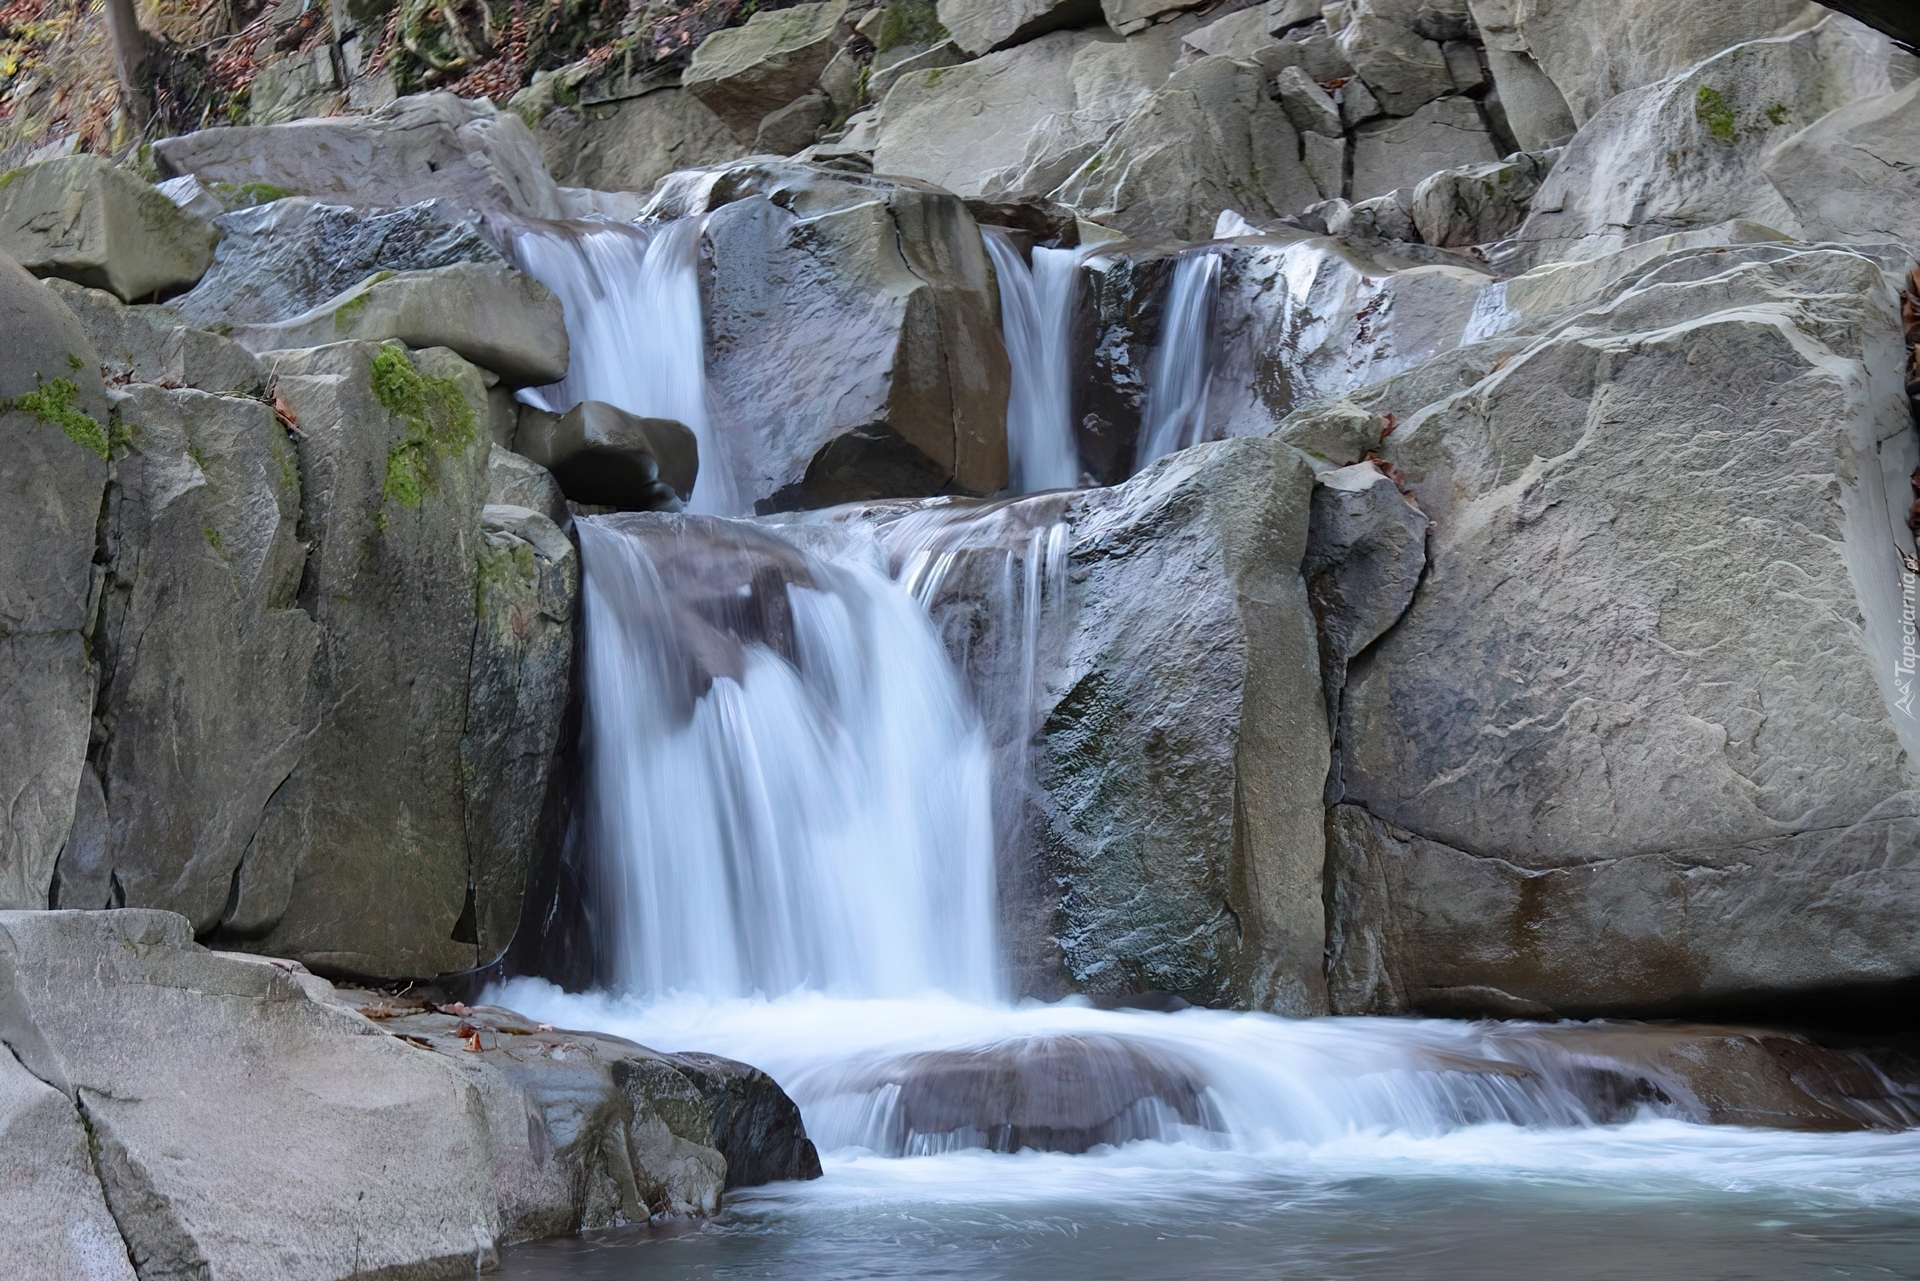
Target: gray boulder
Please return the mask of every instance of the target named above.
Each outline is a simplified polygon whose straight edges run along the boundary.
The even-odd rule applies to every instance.
[[[884,496],[920,496],[948,490],[991,493],[1006,484],[1005,417],[1008,369],[998,326],[989,263],[978,229],[959,198],[925,185],[792,163],[737,164],[708,177],[696,198],[670,211],[705,215],[706,251],[702,255],[709,379],[719,403],[714,416],[739,463],[742,495],[766,512]]]
[[[1313,471],[1296,451],[1264,439],[1207,443],[1166,457],[1119,487],[1035,496],[942,526],[903,521],[888,536],[895,557],[917,549],[951,556],[929,608],[986,707],[996,754],[996,790],[1014,798],[1006,847],[1020,852],[1002,863],[1003,932],[1021,991],[1038,995],[1174,992],[1196,1001],[1305,1015],[1323,1011],[1322,794],[1329,759],[1312,612],[1298,571],[1305,550]],[[1018,612],[1004,606],[1008,554],[1034,556],[1057,524],[1065,527],[1062,563],[1029,567],[1047,586],[1027,686]]]
[[[1299,141],[1285,111],[1266,92],[1265,75],[1257,64],[1210,56],[1181,69],[1134,111],[1124,124],[1054,194],[1054,198],[1083,212],[1089,219],[1139,238],[1168,235],[1187,240],[1209,239],[1219,214],[1228,208],[1259,222],[1313,204],[1319,190],[1299,161]]]
[[[1352,169],[1348,198],[1360,202],[1402,188],[1410,191],[1437,171],[1498,160],[1499,152],[1490,129],[1473,100],[1455,96],[1429,102],[1404,118],[1379,120],[1355,128],[1352,140]]]
[[[1518,36],[1517,42],[1540,65],[1564,98],[1575,125],[1583,125],[1615,96],[1665,79],[1740,43],[1792,33],[1811,25],[1827,11],[1799,0],[1734,0],[1683,9],[1655,0],[1472,0],[1473,12],[1482,27]]]
[[[396,208],[439,196],[464,209],[504,211],[529,217],[564,217],[555,183],[543,165],[539,145],[518,115],[497,110],[486,99],[463,99],[441,91],[404,97],[369,115],[325,117],[275,125],[212,128],[155,142],[153,161],[164,177],[194,174],[207,183],[266,183],[293,193],[360,208]]]
[[[1085,26],[1100,19],[1101,11],[1097,0],[939,0],[937,7],[938,19],[962,51],[974,57],[1025,42],[1058,29]]]
[[[176,292],[197,282],[210,264],[219,232],[203,219],[178,209],[165,195],[103,157],[79,155],[41,162],[8,173],[0,183],[0,250],[38,276],[58,276],[83,285],[105,289],[128,301],[162,292]]]
[[[306,684],[319,637],[313,620],[294,603],[307,551],[297,535],[301,496],[293,446],[269,405],[257,400],[133,383],[116,404],[129,441],[119,454],[104,526],[106,575],[94,646],[102,672],[97,715],[109,729],[90,762],[105,796],[96,818],[84,815],[58,864],[52,905],[63,908],[150,907],[179,912],[202,934],[219,926],[239,865],[258,831],[270,799],[289,775],[314,724]]]
[[[757,154],[789,155],[811,144],[834,115],[833,102],[823,91],[817,89],[806,92],[762,119],[756,132],[752,149]]]
[[[7,1268],[11,1275],[65,1281],[69,1278],[104,1281],[133,1281],[135,1275],[126,1247],[107,1208],[89,1149],[87,1131],[67,1094],[33,1075],[11,1052],[0,1052],[0,1200],[10,1216]],[[0,958],[0,968],[11,969],[11,956]],[[15,1031],[0,1025],[0,1038]],[[11,991],[12,975],[7,973],[4,986]]]
[[[558,527],[565,529],[571,520],[562,490],[547,470],[528,459],[503,447],[496,441],[489,453],[487,506],[519,506],[543,514]]]
[[[1339,48],[1381,106],[1389,115],[1407,116],[1434,99],[1456,90],[1442,46],[1385,16],[1371,12],[1359,12],[1338,32]]]
[[[746,154],[746,148],[697,96],[681,88],[662,88],[635,98],[549,111],[535,128],[548,169],[563,185],[609,191],[649,192],[670,172],[729,162]]]
[[[55,279],[46,283],[76,315],[101,359],[101,371],[109,380],[192,388],[225,396],[257,396],[265,391],[267,372],[247,349],[216,334],[184,324],[182,314],[167,306],[127,306],[109,293]]]
[[[1257,5],[1224,16],[1184,34],[1181,39],[1182,45],[1201,56],[1226,56],[1252,61],[1276,42],[1271,29],[1273,24],[1269,5]]]
[[[1015,199],[1043,197],[1061,183],[1171,74],[1178,49],[1172,41],[1148,37],[1125,42],[1095,31],[1063,31],[951,68],[937,68],[900,76],[883,102],[873,154],[874,171],[920,178],[965,197]]]
[[[96,532],[108,475],[109,407],[96,356],[81,325],[54,293],[0,254],[0,328],[10,337],[0,363],[0,529],[7,530],[0,566],[0,721],[10,728],[0,747],[0,791],[10,798],[0,830],[0,905],[13,908],[45,908],[55,864],[73,821],[92,720],[94,680],[86,639],[94,618]]]
[[[846,0],[825,0],[781,9],[755,12],[743,26],[716,31],[701,43],[681,77],[682,87],[705,103],[743,143],[751,139],[764,117],[804,94],[815,85],[835,50],[834,37],[846,14]]]
[[[1282,68],[1274,83],[1281,103],[1296,131],[1304,135],[1310,133],[1336,138],[1343,135],[1344,127],[1338,108],[1329,94],[1304,71],[1295,65]]]
[[[470,919],[477,960],[484,965],[501,956],[513,939],[540,842],[538,827],[545,809],[570,688],[580,582],[579,556],[571,540],[546,513],[526,507],[491,504],[496,468],[489,466],[489,504],[482,509],[482,546],[478,552],[476,623],[468,680],[465,735],[459,747],[466,777],[465,822],[471,882],[463,919]]]
[[[912,55],[889,63],[878,70],[871,70],[867,86],[868,99],[873,102],[883,102],[897,80],[915,73],[957,66],[969,61],[965,51],[954,41],[944,40]]]
[[[1819,118],[1853,101],[1891,92],[1886,40],[1837,15],[1796,36],[1742,43],[1667,79],[1618,95],[1583,125],[1535,197],[1518,237],[1538,261],[1599,257],[1635,240],[1737,218],[1750,219],[1795,235],[1800,229],[1793,211],[1760,167],[1767,152]]]
[[[460,926],[471,890],[463,745],[469,732],[468,707],[490,443],[483,429],[486,398],[479,371],[443,349],[407,356],[399,347],[349,342],[273,356],[278,392],[303,431],[298,441],[303,532],[312,543],[298,601],[322,632],[306,694],[315,725],[291,774],[277,790],[234,879],[221,937],[331,971],[382,977],[427,976],[476,964],[476,937]]]
[[[0,913],[0,945],[13,956],[12,993],[33,1032],[48,1046],[92,1138],[98,1176],[125,1247],[142,1276],[265,1276],[322,1281],[375,1270],[415,1276],[462,1276],[493,1258],[500,1218],[488,1163],[488,1125],[481,1099],[455,1068],[379,1030],[330,997],[326,984],[269,962],[228,958],[195,947],[187,921],[170,913],[131,911]],[[156,1052],[154,1030],[166,1031],[166,1051]]]
[[[1779,145],[1760,161],[1764,174],[1790,207],[1809,240],[1897,242],[1911,247],[1920,246],[1920,80],[1895,93],[1862,99],[1831,112]]]
[[[1332,830],[1336,1008],[1645,1013],[1909,978],[1920,972],[1914,872],[1907,858],[1920,813],[1906,764],[1919,740],[1900,557],[1916,444],[1902,382],[1893,284],[1872,260],[1839,250],[1727,244],[1674,249],[1621,271],[1583,308],[1472,368],[1472,348],[1352,398],[1401,424],[1381,445],[1433,522],[1427,578],[1405,618],[1352,667],[1340,719],[1344,797]]]
[[[308,348],[346,340],[380,341],[396,339],[415,349],[445,347],[498,376],[509,387],[544,385],[564,379],[568,362],[568,342],[561,302],[543,284],[503,263],[458,263],[420,271],[376,272],[343,293],[302,314],[272,324],[235,326],[229,333],[233,340],[255,352]]]
[[[216,221],[223,234],[212,267],[193,290],[169,303],[188,323],[204,327],[275,323],[297,316],[348,290],[375,273],[427,270],[461,262],[500,263],[504,260],[472,222],[455,214],[446,201],[429,201],[386,212],[367,213],[298,196],[228,213]]]
[[[668,419],[640,417],[599,401],[583,401],[560,415],[523,406],[513,444],[514,450],[550,473],[566,496],[578,503],[629,510],[674,510],[691,496],[699,466],[696,437],[684,424]]]
[[[324,43],[304,52],[295,52],[269,62],[259,68],[250,85],[247,97],[246,123],[253,125],[272,125],[303,118],[332,115],[346,104],[345,88],[335,61],[337,54],[332,45]]]
[[[1558,152],[1539,154],[1517,153],[1501,161],[1444,170],[1422,181],[1412,192],[1411,216],[1422,240],[1431,246],[1454,247],[1485,244],[1507,237],[1517,230]]]
[[[1167,15],[1201,7],[1205,0],[1101,0],[1100,6],[1109,27],[1124,36],[1142,32],[1159,21],[1165,21]]]

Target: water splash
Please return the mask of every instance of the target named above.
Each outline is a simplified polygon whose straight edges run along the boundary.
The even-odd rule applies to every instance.
[[[1220,273],[1220,257],[1215,251],[1201,250],[1182,256],[1176,263],[1163,310],[1162,329],[1148,369],[1146,402],[1135,460],[1136,473],[1161,457],[1201,442],[1205,437],[1208,395],[1212,379],[1212,318]]]
[[[585,399],[600,400],[639,415],[679,420],[693,431],[699,450],[699,473],[689,510],[726,516],[742,512],[732,461],[713,420],[705,367],[703,319],[696,268],[702,222],[691,217],[653,226],[602,221],[546,222],[494,218],[489,224],[517,268],[541,281],[561,299],[572,353],[566,379],[518,393],[523,402],[558,413]]]
[[[1010,487],[1017,494],[1080,485],[1081,468],[1073,432],[1071,370],[1071,327],[1079,280],[1080,250],[1034,247],[1030,261],[1006,230],[983,226],[982,232],[999,284],[1003,334],[1011,367],[1007,428]]]
[[[629,515],[581,521],[586,627],[587,827],[599,876],[596,894],[618,986],[641,994],[683,990],[719,997],[811,987],[854,995],[899,995],[933,988],[990,1000],[997,992],[988,752],[984,732],[923,610],[860,554],[811,554],[753,524],[708,518]]]

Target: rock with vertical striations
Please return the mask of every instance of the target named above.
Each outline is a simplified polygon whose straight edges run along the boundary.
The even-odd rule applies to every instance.
[[[92,719],[95,679],[86,645],[94,615],[96,534],[108,475],[109,406],[95,354],[80,323],[52,291],[0,254],[0,330],[9,336],[0,361],[0,522],[7,535],[0,543],[0,722],[10,730],[0,742],[0,793],[8,798],[0,831],[0,907],[45,908],[56,862],[74,819]]]

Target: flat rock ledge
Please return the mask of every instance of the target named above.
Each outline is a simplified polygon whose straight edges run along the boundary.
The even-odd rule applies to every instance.
[[[534,1025],[509,1011],[336,989],[295,962],[210,951],[195,944],[186,917],[159,910],[0,912],[0,1132],[0,1208],[11,1225],[8,1274],[60,1281],[184,1276],[326,1281],[352,1276],[465,1277],[495,1265],[500,1244],[665,1216],[711,1215],[726,1188],[820,1174],[796,1106],[764,1072],[710,1055],[663,1055],[619,1038]]]

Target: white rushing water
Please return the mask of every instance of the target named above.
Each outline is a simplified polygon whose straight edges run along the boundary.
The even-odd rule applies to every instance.
[[[695,519],[670,522],[603,518],[580,521],[585,582],[588,791],[601,902],[619,985],[635,993],[680,990],[721,997],[810,988],[877,997],[935,988],[985,999],[994,995],[992,842],[985,737],[923,611],[870,563],[812,557],[748,524]]]
[[[562,301],[570,348],[568,375],[559,383],[520,391],[522,401],[558,413],[585,399],[599,400],[641,416],[675,419],[691,429],[699,446],[699,471],[689,510],[728,516],[742,512],[731,461],[712,418],[705,367],[703,318],[696,270],[701,221],[690,218],[658,225],[592,221],[562,222],[496,221],[495,228],[515,266],[544,283]]]
[[[1212,369],[1212,315],[1219,282],[1220,258],[1216,252],[1201,250],[1185,254],[1176,263],[1163,308],[1162,325],[1147,372],[1147,395],[1134,466],[1136,472],[1161,457],[1203,441]]]
[[[1003,335],[1012,372],[1007,414],[1007,434],[1010,489],[1021,494],[1079,485],[1081,472],[1072,419],[1071,329],[1082,255],[1081,250],[1033,247],[1030,261],[1009,233],[997,227],[981,228],[998,279]]]

